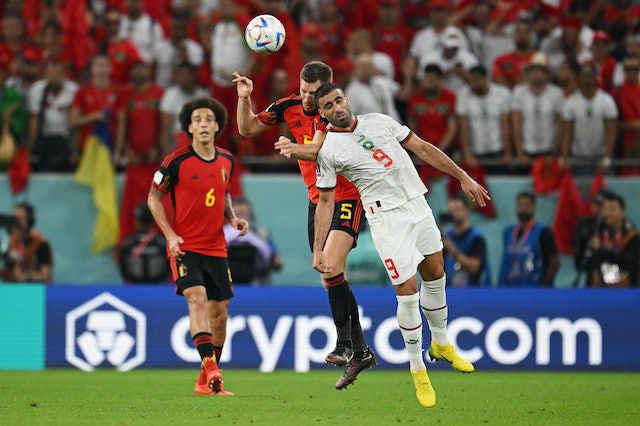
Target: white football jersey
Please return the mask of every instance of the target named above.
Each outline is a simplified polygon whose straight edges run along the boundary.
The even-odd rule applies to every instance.
[[[376,113],[357,115],[349,129],[330,127],[326,138],[317,158],[317,186],[319,190],[333,189],[336,185],[336,174],[341,174],[357,187],[368,214],[371,207],[380,212],[398,207],[415,198],[425,194],[427,189],[421,180],[410,157],[402,145],[413,134],[409,128],[400,124],[387,115]]]

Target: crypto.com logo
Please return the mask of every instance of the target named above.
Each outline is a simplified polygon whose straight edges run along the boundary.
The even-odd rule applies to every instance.
[[[120,371],[128,371],[142,364],[146,359],[146,318],[145,314],[109,293],[105,292],[88,301],[67,313],[66,318],[66,339],[65,352],[66,360],[71,364],[84,371],[91,371],[106,361]],[[127,330],[127,316],[130,324],[135,324]]]

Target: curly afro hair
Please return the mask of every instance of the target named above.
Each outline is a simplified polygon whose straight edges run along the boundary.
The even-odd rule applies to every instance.
[[[191,117],[193,112],[198,109],[210,109],[214,114],[215,119],[218,124],[219,128],[214,137],[217,138],[224,129],[228,120],[228,112],[221,102],[213,98],[207,97],[203,97],[199,98],[196,98],[184,104],[179,113],[178,119],[180,123],[181,129],[191,140],[193,136],[189,131],[189,126],[192,121]]]

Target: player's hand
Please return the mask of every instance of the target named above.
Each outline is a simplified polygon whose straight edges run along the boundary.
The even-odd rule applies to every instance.
[[[234,218],[230,220],[230,224],[232,225],[234,229],[240,231],[240,236],[242,236],[246,235],[249,229],[249,224],[246,220],[237,218]]]
[[[180,244],[184,244],[184,240],[179,236],[175,235],[173,236],[168,238],[169,248],[169,250],[173,258],[177,258],[185,254],[185,252],[180,249]]]
[[[316,252],[314,250],[313,257],[313,261],[312,265],[314,269],[321,273],[331,273],[333,269],[333,266],[328,264],[323,252],[322,251]]]
[[[253,82],[248,77],[242,76],[236,71],[232,72],[233,78],[232,82],[236,83],[238,96],[240,98],[248,98],[252,94],[253,88]]]
[[[481,207],[486,206],[486,201],[492,200],[491,199],[487,190],[473,179],[467,175],[460,181],[462,190],[470,197],[472,201],[477,203]]]
[[[284,136],[280,136],[277,142],[275,143],[274,148],[279,151],[279,153],[287,158],[290,158],[294,149],[296,144],[295,144],[288,138]]]

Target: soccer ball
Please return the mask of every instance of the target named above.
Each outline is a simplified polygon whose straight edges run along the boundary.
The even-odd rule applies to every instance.
[[[245,39],[250,49],[258,53],[272,53],[278,51],[283,45],[285,41],[286,33],[283,25],[278,19],[270,15],[259,15],[251,20],[247,26],[245,32]]]

